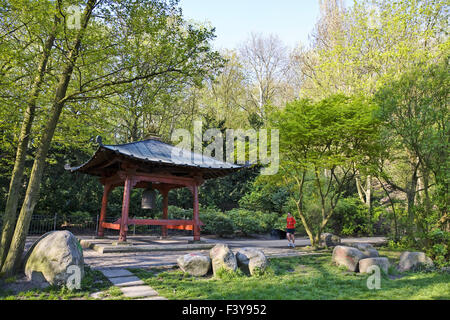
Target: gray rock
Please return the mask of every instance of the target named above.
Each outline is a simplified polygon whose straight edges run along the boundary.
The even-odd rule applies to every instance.
[[[370,249],[374,249],[373,245],[369,243],[351,243],[350,246],[353,247],[354,247],[361,251],[364,250]]]
[[[365,258],[360,260],[359,263],[359,272],[362,273],[368,273],[368,271],[370,267],[375,265],[379,267],[387,274],[388,273],[389,265],[390,267],[389,260],[385,257],[375,257],[373,258]]]
[[[57,286],[67,285],[69,279],[76,271],[80,271],[80,281],[84,276],[84,262],[82,249],[76,237],[70,231],[53,231],[40,238],[30,249],[27,253],[24,263],[25,273],[28,279],[35,281],[44,281],[52,285],[59,285]]]
[[[340,237],[337,236],[330,233],[322,233],[320,237],[320,244],[325,246],[330,247],[336,246],[341,244],[341,240]]]
[[[379,255],[378,251],[374,248],[372,244],[368,243],[353,243],[355,244],[351,244],[351,246],[356,248],[362,252],[366,258],[370,258],[379,257]]]
[[[421,266],[430,267],[434,266],[434,265],[433,261],[422,252],[410,252],[406,251],[401,254],[398,268],[400,272],[414,270]]]
[[[361,250],[366,257],[367,258],[374,258],[379,257],[379,254],[377,250],[373,248],[369,248],[365,250]]]
[[[206,275],[209,271],[211,266],[211,259],[208,257],[200,254],[194,253],[188,253],[190,254],[183,255],[178,258],[177,261],[178,266],[185,272],[190,274],[194,276],[202,276]]]
[[[366,258],[364,254],[359,250],[357,248],[345,246],[336,246],[333,251],[332,260],[335,264],[344,266],[350,271],[354,272],[358,270],[359,260]]]
[[[244,273],[248,274],[253,275],[258,272],[264,272],[265,268],[267,267],[268,261],[266,257],[262,251],[258,249],[250,248],[243,248],[238,250],[236,254],[236,258],[238,266]]]
[[[236,271],[237,267],[237,261],[235,256],[226,244],[216,244],[210,251],[210,256],[212,264],[212,269],[215,276],[217,271],[223,268],[223,269],[231,271]]]

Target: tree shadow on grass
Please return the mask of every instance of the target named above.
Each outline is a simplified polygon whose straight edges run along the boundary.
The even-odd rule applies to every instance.
[[[406,274],[402,279],[390,280],[386,275],[381,276],[381,290],[370,290],[367,286],[368,275],[348,272],[334,265],[331,261],[331,256],[303,256],[271,260],[266,274],[262,276],[250,276],[240,275],[226,279],[219,279],[210,275],[206,277],[196,278],[188,275],[178,270],[174,270],[158,273],[136,270],[136,274],[148,284],[156,289],[164,296],[170,299],[190,299],[219,300],[223,299],[272,300],[330,300],[343,299],[347,300],[400,299],[410,299],[413,292],[423,291],[422,296],[427,299],[448,299],[445,292],[445,287],[450,282],[449,275],[435,274],[426,275]]]

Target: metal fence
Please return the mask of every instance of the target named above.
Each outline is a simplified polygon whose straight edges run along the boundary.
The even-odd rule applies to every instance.
[[[99,217],[98,215],[89,219],[74,219],[56,214],[52,216],[33,215],[30,224],[28,235],[41,235],[49,231],[62,230],[67,230],[77,235],[91,235],[93,236],[97,234]],[[161,226],[155,226],[151,225],[147,226],[138,225],[129,225],[128,235],[148,235],[157,236],[161,235]],[[168,229],[168,236],[178,235],[191,236],[193,231],[185,230],[174,230]],[[117,235],[119,231],[105,229],[105,235]],[[107,217],[104,221],[111,223],[116,221],[121,217]],[[0,229],[2,226],[2,216],[0,216]]]

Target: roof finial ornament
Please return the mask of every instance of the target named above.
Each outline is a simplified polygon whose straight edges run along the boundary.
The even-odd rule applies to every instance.
[[[97,142],[100,146],[104,144],[102,142],[102,138],[99,134],[97,137],[96,135],[96,144]]]

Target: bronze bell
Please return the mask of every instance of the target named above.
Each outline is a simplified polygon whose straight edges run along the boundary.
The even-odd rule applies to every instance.
[[[141,208],[144,209],[151,209],[155,208],[155,204],[156,194],[150,183],[150,186],[143,192],[142,197]]]

